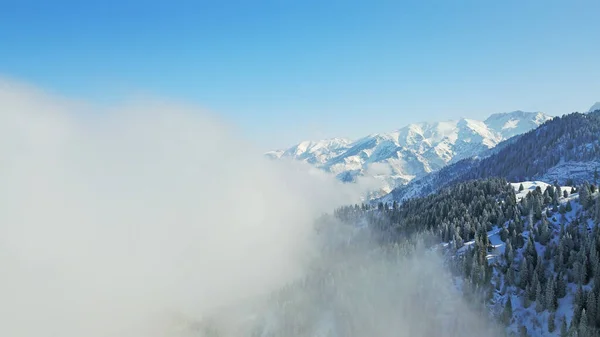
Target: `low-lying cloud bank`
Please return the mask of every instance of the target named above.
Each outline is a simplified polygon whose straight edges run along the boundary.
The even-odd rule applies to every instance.
[[[160,100],[142,100],[104,109],[52,96],[23,84],[0,80],[0,208],[0,261],[3,271],[0,283],[0,336],[161,336],[162,323],[158,318],[165,312],[199,315],[212,308],[273,290],[303,273],[303,268],[314,250],[312,223],[316,216],[338,205],[358,200],[359,191],[342,185],[330,177],[295,163],[275,163],[265,159],[214,117],[197,108]]]
[[[177,337],[220,336],[302,337],[311,336],[336,337],[435,337],[439,336],[456,337],[503,336],[501,329],[488,321],[485,310],[477,310],[475,305],[467,303],[454,282],[454,278],[446,269],[443,258],[436,252],[425,248],[419,237],[393,245],[379,245],[368,230],[342,224],[332,219],[320,222],[318,239],[320,250],[319,259],[314,259],[302,279],[292,282],[263,298],[259,298],[214,312],[200,320],[188,319],[187,324],[182,324]]]
[[[269,161],[229,130],[227,126],[200,109],[162,100],[139,100],[106,109],[45,94],[39,90],[12,81],[0,80],[0,267],[0,336],[123,337],[174,337],[173,324],[183,323],[182,334],[202,336],[201,330],[189,330],[189,324],[211,317],[223,319],[228,336],[308,336],[320,331],[331,336],[427,336],[432,319],[440,312],[457,311],[471,331],[482,331],[454,293],[437,260],[418,259],[397,261],[380,255],[372,243],[341,248],[355,236],[354,230],[335,223],[332,231],[316,233],[313,226],[315,218],[337,206],[357,202],[366,184],[342,184],[329,175],[299,163]],[[425,281],[436,283],[431,294],[422,286]],[[432,317],[416,316],[424,310],[435,310]]]

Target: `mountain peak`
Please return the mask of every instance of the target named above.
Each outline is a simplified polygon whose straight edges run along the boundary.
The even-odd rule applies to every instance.
[[[271,158],[288,157],[310,163],[347,181],[349,177],[354,177],[372,174],[372,169],[385,167],[389,174],[379,177],[387,187],[391,188],[404,184],[413,179],[439,169],[452,162],[475,156],[493,147],[502,141],[535,128],[551,117],[539,112],[512,111],[514,112],[494,114],[484,121],[468,118],[462,118],[458,120],[413,123],[390,132],[374,133],[353,141],[337,138],[315,141],[304,141],[288,149],[266,153]]]
[[[516,111],[509,112],[495,113],[489,116],[485,121],[486,123],[489,121],[500,119],[511,118],[534,118],[539,115],[545,115],[541,112],[528,112],[520,110],[514,110]]]
[[[501,134],[505,139],[510,138],[518,134],[524,133],[542,124],[553,117],[551,117],[541,112],[527,112],[520,110],[509,112],[491,114],[484,122],[489,128]]]
[[[597,110],[600,110],[600,102],[596,102],[589,110],[588,112],[593,112]]]

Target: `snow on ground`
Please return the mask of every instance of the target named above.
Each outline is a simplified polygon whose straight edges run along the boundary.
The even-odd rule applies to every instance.
[[[576,290],[576,284],[570,283],[567,286],[567,293],[565,297],[558,299],[558,307],[555,313],[555,329],[553,333],[548,333],[548,321],[550,314],[548,310],[538,313],[536,309],[536,302],[531,302],[526,309],[523,302],[523,290],[514,286],[506,288],[506,292],[495,290],[489,309],[497,314],[501,313],[510,295],[513,311],[512,322],[507,330],[518,335],[520,326],[525,326],[529,336],[559,336],[561,324],[564,319],[570,325],[573,314],[573,301]],[[568,192],[566,199],[561,192],[558,202],[563,206],[570,201],[572,210],[563,214],[555,213],[548,219],[549,225],[553,233],[551,243],[558,244],[558,234],[563,223],[569,223],[579,216],[582,211],[578,193],[571,193],[572,186],[560,186],[562,191]],[[487,234],[492,249],[487,256],[488,261],[494,266],[496,261],[502,263],[500,257],[504,254],[505,244],[500,238],[501,226],[494,226]],[[541,181],[524,181],[510,184],[515,190],[518,202],[529,193],[539,187],[543,192],[551,184]],[[465,243],[455,254],[459,255],[463,254],[476,242],[472,240]],[[514,251],[517,259],[514,263],[519,265],[527,245]],[[464,281],[459,275],[453,279],[456,290],[460,292]],[[539,256],[544,256],[546,246],[535,241],[535,247]],[[446,249],[451,247],[452,242],[445,242],[438,247]],[[527,229],[522,234],[526,242],[531,234]],[[499,289],[505,288],[503,276],[500,279]],[[589,229],[596,224],[589,221],[587,225]],[[518,191],[522,183],[524,190]],[[498,276],[498,270],[494,269],[494,274]],[[589,284],[583,288],[590,288]],[[553,270],[552,266],[549,270]]]
[[[530,192],[534,191],[537,187],[541,187],[542,193],[550,184],[546,183],[542,181],[524,181],[526,182],[511,183],[511,184],[514,189],[516,193],[517,202],[518,201],[519,201],[523,198]],[[521,191],[519,191],[521,184],[525,188]]]
[[[489,260],[493,259],[503,254],[505,249],[505,243],[501,240],[500,235],[500,231],[501,229],[497,227],[493,227],[495,228],[487,233],[489,241],[493,248],[493,251],[485,257]]]
[[[571,161],[563,162],[549,169],[545,174],[538,178],[539,180],[555,182],[553,181],[564,182],[565,177],[568,177],[572,179],[577,183],[584,181],[593,181],[594,171],[596,170],[600,170],[600,162],[594,161],[581,162]]]
[[[567,294],[564,298],[558,299],[558,307],[555,313],[555,324],[556,328],[553,333],[549,333],[547,328],[548,326],[549,313],[547,310],[540,313],[535,312],[536,302],[531,303],[526,309],[523,305],[522,295],[517,295],[524,291],[514,287],[509,288],[507,294],[510,294],[513,308],[513,320],[508,330],[518,334],[519,325],[524,325],[527,329],[529,336],[560,336],[560,327],[564,318],[569,325],[572,318],[573,312],[573,301],[576,290],[576,285],[570,282],[567,286]],[[578,213],[581,212],[581,206],[578,201],[579,193],[570,193],[572,186],[561,186],[561,190],[569,192],[567,198],[560,196],[559,202],[563,205],[570,201],[572,206],[572,211],[567,212],[563,215],[557,214],[548,219],[550,226],[553,230],[554,234],[552,241],[558,244],[558,232],[560,228],[563,216],[567,223],[576,218]],[[527,181],[512,184],[518,194],[516,199],[520,200],[529,192],[539,186],[543,192],[548,184],[541,181]],[[538,255],[543,256],[546,246],[539,244],[537,241],[535,244]],[[507,295],[503,295],[495,300],[505,303]],[[523,252],[526,247],[517,250],[518,256],[522,257]],[[525,189],[520,192],[517,191],[522,183]],[[524,236],[530,235],[526,230]]]
[[[570,282],[567,286],[567,295],[558,300],[558,307],[555,313],[555,330],[552,334],[548,332],[548,320],[550,316],[548,310],[538,313],[536,309],[536,303],[532,302],[527,308],[524,307],[523,298],[523,290],[514,286],[507,288],[504,294],[498,290],[494,293],[492,302],[490,304],[490,309],[497,314],[501,313],[510,295],[513,311],[511,323],[507,330],[518,335],[520,325],[526,326],[529,336],[559,336],[563,318],[569,325],[573,314],[573,302],[576,285]],[[553,236],[551,240],[554,244],[558,244],[558,233],[563,222],[568,223],[575,219],[582,210],[578,198],[578,193],[571,193],[572,186],[561,186],[561,191],[567,191],[568,195],[565,199],[561,193],[558,201],[563,205],[570,201],[572,210],[563,214],[556,213],[548,219],[550,227],[553,231]],[[486,234],[493,248],[487,256],[489,262],[501,261],[499,257],[503,255],[505,247],[504,243],[500,238],[501,227],[495,226]],[[526,181],[511,184],[517,194],[518,201],[539,186],[543,192],[550,184],[541,181]],[[466,242],[457,252],[460,256],[474,244],[474,240]],[[539,256],[543,256],[547,247],[535,241],[535,246]],[[514,263],[519,264],[526,246],[515,250],[515,255],[518,259]],[[461,289],[463,280],[457,276],[454,281],[457,289]],[[526,241],[531,233],[525,230],[522,235]],[[498,289],[504,288],[504,279],[500,278],[500,285]],[[450,247],[451,242],[440,245],[444,247]],[[524,187],[523,191],[519,191],[520,184]],[[498,276],[498,271],[494,269],[494,274]],[[588,223],[588,228],[594,224]]]
[[[489,260],[494,259],[504,253],[505,244],[500,238],[500,228],[494,226],[492,230],[487,232],[487,235],[491,245],[492,245],[493,249],[486,257]],[[464,246],[458,249],[457,253],[462,254],[468,250],[475,242],[474,240],[464,242]],[[442,247],[448,247],[449,243],[445,243]]]
[[[522,182],[512,183],[511,184],[514,189],[516,193],[516,198],[518,202],[530,192],[534,191],[537,187],[541,187],[540,188],[543,193],[547,187],[552,185],[543,181],[542,181],[536,180],[538,181],[526,181]],[[567,191],[569,195],[569,199],[575,199],[576,195],[571,196],[570,192],[573,186],[560,186],[562,191]],[[522,184],[524,188],[521,192],[519,189]],[[561,194],[561,196],[561,202],[563,199]]]

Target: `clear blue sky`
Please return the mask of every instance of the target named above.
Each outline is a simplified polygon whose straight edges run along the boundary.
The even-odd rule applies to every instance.
[[[397,128],[411,122],[465,117],[483,118],[492,113],[516,110],[541,110],[554,115],[585,110],[600,98],[600,1],[509,0],[337,1],[288,0],[270,1],[51,1],[5,0],[0,3],[0,75],[23,80],[64,95],[105,103],[114,102],[132,93],[145,92],[196,103],[232,121],[260,146],[265,148],[286,146],[303,139],[340,136],[354,137]]]

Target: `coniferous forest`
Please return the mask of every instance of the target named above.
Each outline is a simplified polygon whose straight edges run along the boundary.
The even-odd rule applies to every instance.
[[[536,330],[538,335],[553,333],[563,336],[597,336],[600,330],[600,281],[600,255],[600,230],[597,225],[600,221],[600,200],[596,186],[587,182],[578,186],[547,185],[543,188],[539,186],[513,186],[503,179],[485,179],[459,183],[426,197],[413,199],[401,204],[355,205],[337,209],[334,215],[346,222],[367,221],[372,228],[376,228],[386,240],[393,241],[419,233],[428,238],[428,244],[439,247],[444,253],[455,277],[461,281],[463,293],[476,303],[489,309],[490,315],[514,334],[526,336]]]

